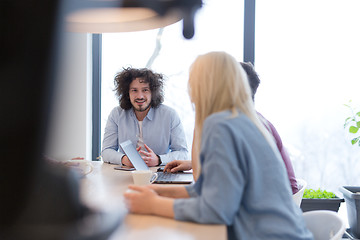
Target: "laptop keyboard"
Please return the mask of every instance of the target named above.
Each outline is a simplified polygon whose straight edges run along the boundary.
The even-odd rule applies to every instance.
[[[158,179],[170,181],[175,179],[176,178],[175,174],[163,172],[159,174],[158,172]]]
[[[182,173],[184,172],[175,173],[163,172],[163,169],[159,168],[157,171],[158,177],[155,183],[163,183],[182,184],[189,184],[193,182],[193,178],[191,173]]]

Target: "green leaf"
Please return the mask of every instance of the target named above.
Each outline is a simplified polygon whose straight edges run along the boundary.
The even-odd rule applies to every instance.
[[[350,123],[355,120],[351,117],[347,117],[349,118],[345,119],[344,128],[348,127],[346,126],[350,124],[348,123]]]
[[[360,121],[357,121],[356,124],[357,127],[360,128]]]
[[[360,116],[360,112],[357,112],[356,115],[359,116]]]
[[[350,126],[349,131],[351,133],[357,133],[357,132],[359,128],[360,127]]]
[[[351,140],[352,145],[356,144],[359,140],[360,137],[358,137]],[[360,147],[360,143],[359,141],[359,145]]]
[[[344,127],[345,129],[347,125],[352,122],[356,120],[355,119],[351,117],[347,117],[349,118],[345,119]]]
[[[349,122],[353,121],[352,120],[351,121],[352,117],[349,117],[345,119],[345,124],[346,126]]]

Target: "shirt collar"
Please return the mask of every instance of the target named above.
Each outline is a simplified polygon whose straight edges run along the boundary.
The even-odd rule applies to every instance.
[[[145,118],[150,119],[148,120],[152,121],[154,117],[154,111],[153,107],[150,107],[150,109]],[[133,108],[132,108],[130,112],[131,116],[132,116],[136,119],[137,119]]]
[[[146,117],[147,118],[151,121],[153,120],[154,115],[154,111],[153,107],[150,107],[150,109]]]

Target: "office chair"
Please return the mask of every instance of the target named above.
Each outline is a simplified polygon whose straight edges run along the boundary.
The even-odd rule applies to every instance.
[[[341,239],[346,229],[345,224],[338,214],[335,212],[327,210],[314,210],[316,211],[311,211],[303,213],[303,216],[307,227],[313,234],[315,240],[336,240]]]

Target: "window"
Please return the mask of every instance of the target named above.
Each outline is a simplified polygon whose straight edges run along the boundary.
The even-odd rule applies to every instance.
[[[308,183],[308,187],[319,188],[326,188],[335,191],[342,185],[360,183],[360,147],[352,147],[343,127],[345,119],[350,113],[344,105],[351,99],[360,106],[360,36],[358,32],[360,20],[360,2],[356,0],[297,0],[293,1],[281,0],[274,1],[257,1],[256,5],[255,62],[255,67],[262,81],[259,87],[255,100],[257,109],[274,124],[282,138],[284,144],[291,155],[296,176],[305,179]]]
[[[101,127],[102,131],[101,136],[103,136],[107,118],[110,112],[114,107],[119,105],[115,96],[113,79],[116,73],[129,66],[137,68],[148,67],[159,73],[163,73],[167,78],[165,85],[165,104],[171,106],[178,112],[183,124],[187,138],[187,143],[189,148],[191,147],[194,122],[194,114],[187,91],[187,84],[189,67],[198,55],[211,51],[225,51],[230,53],[240,61],[242,60],[243,50],[243,8],[244,2],[236,0],[226,0],[222,1],[212,0],[206,0],[202,8],[197,12],[195,21],[195,35],[193,39],[189,40],[184,39],[182,35],[182,23],[180,22],[161,29],[137,32],[125,33],[103,34],[102,39],[102,84]],[[229,24],[238,28],[229,27]]]
[[[360,4],[359,0],[296,0],[292,1],[282,0],[256,1],[255,58],[255,67],[262,80],[255,99],[256,108],[275,125],[291,157],[296,176],[307,180],[309,187],[315,188],[319,187],[337,191],[340,186],[347,184],[360,184],[359,164],[360,148],[351,146],[343,128],[344,120],[350,114],[348,109],[343,105],[351,99],[355,105],[360,105],[359,87],[360,83],[360,37],[358,31]],[[207,0],[196,16],[195,37],[191,40],[186,40],[181,36],[182,27],[180,22],[163,29],[131,33],[103,34],[102,117],[102,131],[106,123],[107,117],[112,108],[118,105],[115,98],[113,80],[115,73],[128,66],[139,67],[148,67],[167,76],[165,103],[176,109],[182,120],[187,136],[189,146],[191,147],[194,115],[187,93],[187,76],[189,67],[197,55],[210,51],[227,51],[236,57],[241,62],[243,58],[243,1],[229,0],[225,1]],[[156,48],[156,43],[161,43],[161,48]]]

